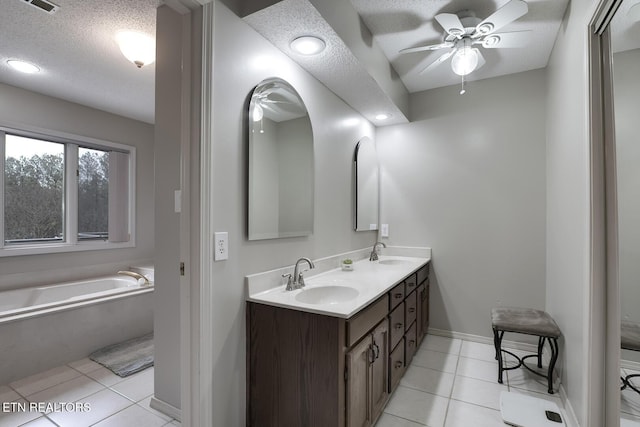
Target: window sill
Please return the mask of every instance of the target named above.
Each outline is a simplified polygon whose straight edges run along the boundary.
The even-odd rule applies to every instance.
[[[13,245],[0,248],[0,257],[49,254],[86,251],[115,249],[136,247],[134,241],[118,243],[106,242],[82,242],[74,244],[64,243],[29,245]]]

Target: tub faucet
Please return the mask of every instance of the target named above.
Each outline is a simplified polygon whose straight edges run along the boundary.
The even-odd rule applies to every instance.
[[[294,270],[293,277],[289,273],[282,276],[288,279],[286,289],[286,291],[296,290],[301,288],[305,286],[303,272],[305,271],[299,272],[299,266],[301,262],[306,262],[312,270],[315,266],[314,263],[308,258],[304,257],[297,260]]]
[[[386,244],[378,241],[378,242],[375,243],[370,254],[369,261],[376,261],[379,259],[377,251],[377,247],[378,245],[382,245],[385,249],[386,248]]]
[[[118,271],[117,274],[120,274],[132,277],[139,280],[141,279],[144,281],[143,285],[145,286],[149,286],[150,282],[147,277],[138,273],[129,271]]]

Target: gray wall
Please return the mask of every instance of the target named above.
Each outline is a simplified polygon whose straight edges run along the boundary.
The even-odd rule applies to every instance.
[[[528,72],[470,83],[464,96],[459,96],[457,87],[447,87],[414,94],[411,98],[412,123],[378,128],[377,143],[382,173],[381,204],[381,222],[390,225],[390,238],[386,242],[393,244],[432,247],[431,328],[491,337],[490,311],[493,306],[523,306],[544,309],[545,299],[545,73],[543,69]]]
[[[573,0],[569,4],[548,64],[547,113],[547,218],[546,309],[556,320],[564,336],[560,350],[561,354],[562,382],[580,424],[586,426],[587,414],[590,409],[597,409],[587,399],[586,382],[590,335],[588,318],[597,314],[590,312],[589,248],[590,206],[590,190],[588,112],[587,26],[597,0]],[[598,425],[598,420],[592,420],[594,426]]]
[[[351,190],[351,160],[356,143],[363,136],[373,136],[374,128],[363,119],[359,125],[350,125],[345,119],[362,118],[344,103],[217,1],[215,5],[215,13],[213,97],[214,101],[212,147],[213,171],[213,205],[212,222],[214,231],[229,231],[229,260],[210,263],[213,280],[213,377],[211,382],[214,397],[212,412],[215,426],[239,426],[245,423],[245,304],[244,275],[293,264],[299,257],[308,256],[312,259],[373,245],[376,238],[375,232],[356,233],[352,231]],[[315,211],[314,235],[306,237],[248,242],[247,237],[247,146],[246,113],[249,94],[260,81],[269,77],[281,77],[293,85],[302,97],[309,111],[315,138],[314,151],[315,173],[314,198]]]
[[[153,181],[153,125],[137,121],[3,84],[0,84],[0,123],[6,124],[30,126],[126,144],[137,147],[136,182],[136,248],[87,251],[40,255],[14,256],[0,258],[0,290],[87,277],[114,272],[133,264],[148,263],[153,257],[154,240]]]
[[[638,102],[640,98],[640,83],[637,78],[640,67],[640,48],[629,51],[615,54],[613,58],[614,70],[614,87],[617,179],[619,258],[619,281],[621,296],[621,315],[624,320],[640,323],[640,311],[638,307],[640,299],[640,239],[640,142],[638,138],[637,125],[640,109]],[[622,355],[622,359],[640,362],[640,353],[625,350]]]

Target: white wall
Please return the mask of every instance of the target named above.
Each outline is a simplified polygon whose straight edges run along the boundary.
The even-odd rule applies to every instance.
[[[394,245],[427,246],[432,248],[433,266],[430,307],[431,311],[430,327],[445,330],[491,337],[490,309],[497,305],[530,307],[544,309],[545,297],[544,275],[545,267],[545,73],[543,69],[471,83],[465,95],[460,97],[457,87],[447,87],[414,94],[411,98],[412,123],[378,128],[377,144],[382,171],[381,222],[390,225],[390,238],[386,241]]]
[[[618,212],[619,266],[619,281],[621,296],[621,315],[623,320],[640,323],[640,311],[638,307],[640,300],[640,223],[640,142],[638,138],[637,123],[640,110],[638,103],[640,96],[640,84],[637,73],[640,68],[640,49],[618,53],[613,55],[616,150]],[[640,353],[624,350],[622,356],[623,360],[633,360],[640,363]]]
[[[357,233],[352,231],[351,188],[351,160],[356,143],[363,136],[373,136],[374,128],[349,107],[217,1],[215,7],[213,99],[214,103],[212,144],[213,176],[212,222],[214,231],[229,231],[229,261],[211,262],[213,302],[211,309],[213,320],[213,406],[214,426],[239,426],[245,424],[245,300],[244,275],[293,264],[303,255],[313,259],[372,245],[377,237],[374,232]],[[313,236],[251,242],[247,240],[247,134],[246,125],[249,94],[262,79],[278,76],[288,81],[300,94],[308,109],[314,133],[315,184],[313,189],[315,210],[314,231]],[[350,118],[360,119],[356,125],[344,121]]]
[[[587,371],[590,339],[589,335],[590,303],[589,256],[590,232],[590,182],[589,159],[587,46],[588,23],[592,16],[596,0],[573,0],[569,4],[548,64],[547,111],[547,228],[546,309],[555,318],[564,336],[560,349],[561,354],[562,382],[580,424],[598,426],[597,419],[586,424],[592,415],[587,415],[593,402],[587,402],[586,378],[595,375]]]
[[[55,282],[116,272],[133,264],[148,263],[153,257],[154,240],[153,181],[153,125],[133,120],[69,102],[6,85],[0,83],[0,123],[18,127],[22,125],[100,139],[129,145],[137,147],[136,184],[136,248],[131,248],[39,255],[17,256],[0,258],[0,289],[5,289]]]

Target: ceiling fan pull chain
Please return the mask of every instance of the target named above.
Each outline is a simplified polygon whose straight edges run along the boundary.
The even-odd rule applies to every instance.
[[[461,89],[459,93],[461,94],[459,95],[464,95],[466,93],[465,84],[465,76],[463,75],[460,77],[462,78],[462,82]]]

